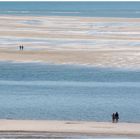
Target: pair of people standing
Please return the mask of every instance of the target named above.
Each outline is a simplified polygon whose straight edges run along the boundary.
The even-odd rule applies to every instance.
[[[20,51],[21,50],[25,49],[24,48],[23,45],[19,46]]]
[[[113,113],[112,116],[112,122],[115,123],[116,122],[117,123],[119,119],[119,113],[117,112],[115,113]]]

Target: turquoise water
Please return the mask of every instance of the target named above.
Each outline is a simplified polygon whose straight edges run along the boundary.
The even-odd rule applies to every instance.
[[[10,119],[40,119],[63,120],[80,120],[103,121],[110,121],[112,112],[118,111],[120,114],[120,121],[125,122],[140,122],[140,101],[139,103],[140,95],[140,70],[123,69],[99,68],[85,66],[63,65],[56,65],[36,63],[19,63],[1,62],[0,65],[0,118],[3,119],[5,118]]]
[[[12,14],[21,15],[42,15],[61,16],[75,16],[102,17],[128,17],[139,18],[140,16],[140,2],[0,2],[0,14],[9,14],[14,15]]]

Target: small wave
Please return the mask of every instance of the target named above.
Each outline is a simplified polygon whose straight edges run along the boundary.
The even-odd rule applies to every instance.
[[[61,14],[77,14],[81,12],[74,12],[62,11],[52,11],[49,13],[54,13],[58,14],[56,13]]]
[[[2,12],[13,13],[30,13],[32,11],[22,11],[18,10],[20,11],[12,10],[10,11],[4,11]]]
[[[42,81],[44,82],[40,81],[5,81],[1,80],[0,83],[0,85],[8,85],[15,86],[13,85],[24,86],[63,86],[82,87],[80,86],[85,87],[109,87],[107,88],[111,87],[109,88],[114,87],[136,87],[140,88],[140,82],[85,82],[69,81]]]
[[[140,11],[136,11],[135,13],[139,14],[140,12]]]

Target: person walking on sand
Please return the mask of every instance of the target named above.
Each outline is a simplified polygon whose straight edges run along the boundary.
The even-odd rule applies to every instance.
[[[20,51],[21,49],[21,44],[19,47]]]
[[[116,123],[118,123],[119,117],[119,113],[117,111],[115,114]]]
[[[113,113],[112,116],[112,123],[116,122],[115,121],[115,113]]]

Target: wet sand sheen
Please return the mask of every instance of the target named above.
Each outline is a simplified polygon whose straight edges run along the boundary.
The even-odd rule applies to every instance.
[[[0,50],[0,61],[16,61],[23,62],[34,61],[38,61],[57,64],[86,64],[95,66],[120,67],[140,67],[139,59],[140,53],[140,47],[139,49],[140,41],[140,18],[98,18],[78,17],[39,16],[4,16],[0,16],[0,35],[1,39]],[[25,50],[21,52],[18,47],[21,43],[25,46]]]
[[[7,61],[26,62],[43,62],[57,64],[77,64],[86,65],[84,64],[90,65],[103,67],[107,66],[108,67],[135,67],[139,68],[140,67],[139,58],[140,54],[139,50],[115,50],[107,50],[83,51],[62,51],[64,50],[56,51],[47,50],[31,51],[14,51],[6,49],[0,49],[0,60],[3,61]]]

